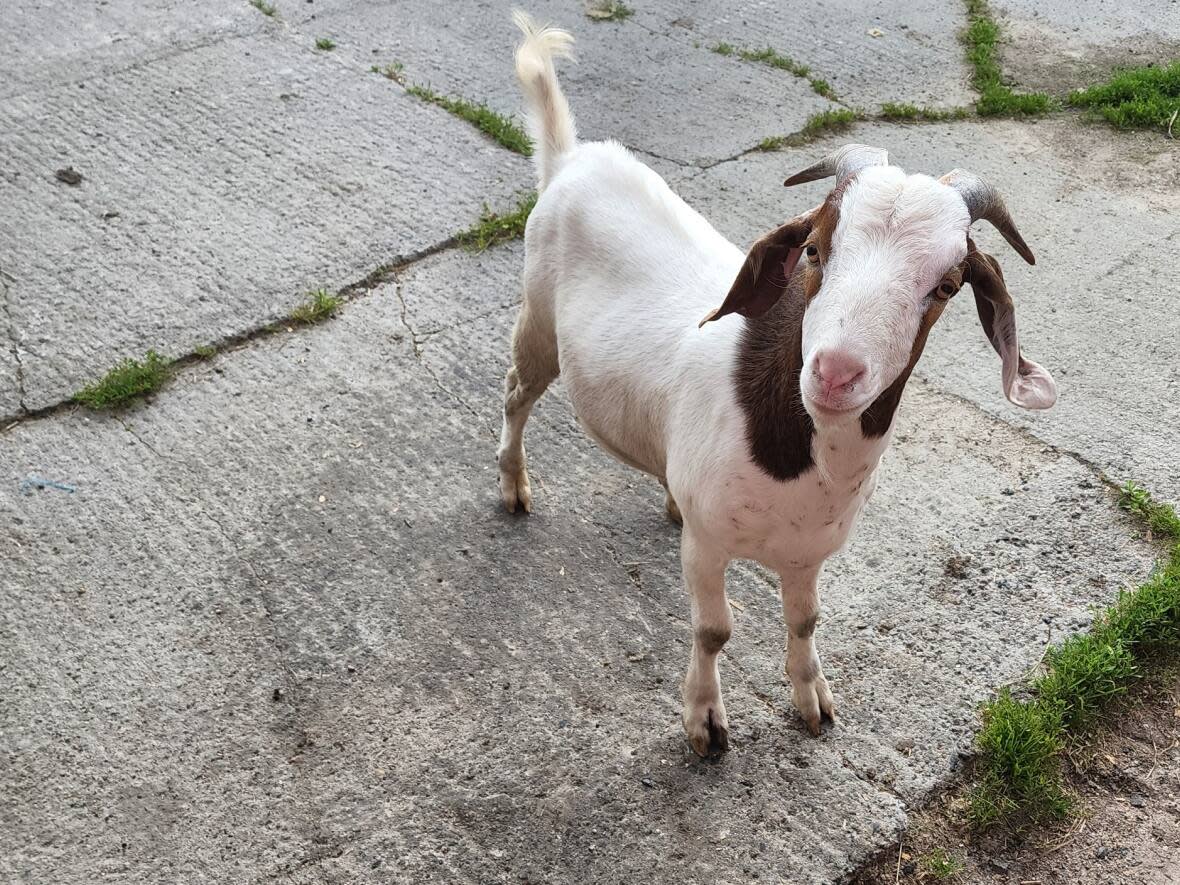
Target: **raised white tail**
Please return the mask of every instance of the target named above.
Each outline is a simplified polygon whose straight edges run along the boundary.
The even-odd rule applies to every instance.
[[[539,179],[539,190],[543,190],[559,170],[563,156],[573,148],[576,142],[574,119],[557,80],[553,62],[554,57],[572,58],[573,37],[568,31],[548,26],[539,28],[529,14],[519,9],[513,11],[513,20],[526,37],[515,53],[516,72],[529,108],[529,129],[535,145],[534,157]]]

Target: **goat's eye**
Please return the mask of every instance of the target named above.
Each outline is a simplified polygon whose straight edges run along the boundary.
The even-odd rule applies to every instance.
[[[809,262],[813,264],[817,264],[819,260],[819,252],[817,247],[813,244],[808,244],[805,249],[805,253]]]
[[[954,295],[957,290],[953,283],[944,280],[938,287],[936,291],[937,295],[942,298],[948,299]]]

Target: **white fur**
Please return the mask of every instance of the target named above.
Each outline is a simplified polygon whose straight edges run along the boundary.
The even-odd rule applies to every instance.
[[[527,38],[516,58],[534,119],[540,122],[537,160],[542,193],[527,225],[523,307],[515,331],[499,457],[502,496],[509,510],[532,508],[522,435],[531,406],[560,371],[581,424],[609,453],[663,482],[683,517],[682,555],[696,638],[684,689],[684,724],[694,749],[705,754],[727,729],[717,672],[717,653],[732,624],[724,588],[724,566],[733,558],[752,558],[781,573],[789,638],[787,665],[796,704],[813,732],[834,706],[807,626],[819,612],[815,585],[823,562],[844,545],[875,485],[875,469],[891,435],[865,440],[856,420],[829,421],[817,413],[812,449],[814,467],[790,482],[774,480],[751,459],[742,409],[735,397],[734,372],[743,320],[733,317],[698,328],[697,319],[724,300],[745,256],[621,145],[611,142],[577,144],[546,47],[531,19],[516,17]],[[858,395],[866,407],[905,367],[929,289],[965,253],[966,208],[953,191],[931,179],[891,167],[868,170],[846,191],[823,287],[806,313],[804,333],[805,376],[821,346],[854,350],[871,369]]]

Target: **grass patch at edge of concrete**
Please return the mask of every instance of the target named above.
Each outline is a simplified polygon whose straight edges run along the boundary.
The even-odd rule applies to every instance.
[[[1052,111],[1057,103],[1045,93],[1018,93],[1003,83],[996,49],[1000,34],[999,26],[993,17],[987,0],[965,0],[969,24],[959,37],[966,48],[967,60],[972,70],[971,83],[980,96],[976,104],[976,111],[981,116],[1036,116]]]
[[[529,136],[514,120],[493,110],[484,103],[477,103],[458,96],[446,96],[419,85],[406,85],[406,92],[424,101],[434,104],[469,123],[504,147],[524,156],[532,156],[532,145]]]
[[[1069,106],[1084,109],[1096,116],[1100,116],[1118,129],[1153,128],[1168,129],[1175,120],[1180,109],[1180,59],[1166,66],[1148,66],[1137,68],[1126,68],[1116,71],[1107,82],[1076,90],[1065,99]]]
[[[523,237],[528,217],[538,200],[538,195],[534,192],[522,197],[515,209],[503,214],[492,211],[486,204],[479,220],[476,224],[456,236],[456,242],[475,252],[482,252],[494,245]]]
[[[913,122],[939,122],[966,119],[970,113],[967,108],[957,107],[946,109],[933,108],[906,103],[887,102],[881,105],[880,119],[890,121]]]
[[[1027,698],[1016,698],[1006,689],[983,707],[983,728],[976,739],[981,754],[976,766],[977,782],[970,794],[969,818],[982,828],[1001,822],[1019,825],[1064,816],[1072,805],[1063,787],[1060,754],[1075,731],[1086,726],[1113,700],[1123,695],[1143,674],[1144,666],[1154,658],[1180,650],[1180,520],[1170,506],[1155,501],[1146,490],[1127,482],[1120,495],[1120,506],[1139,519],[1155,538],[1168,541],[1171,547],[1146,582],[1134,590],[1121,592],[1118,599],[1096,617],[1091,632],[1072,636],[1046,654],[1047,672],[1033,682]]]
[[[72,397],[73,401],[93,410],[108,410],[120,407],[158,390],[172,377],[173,361],[153,350],[149,350],[142,361],[129,357],[112,368],[100,379],[76,392]]]

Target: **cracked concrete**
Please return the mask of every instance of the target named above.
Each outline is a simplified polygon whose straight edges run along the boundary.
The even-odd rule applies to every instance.
[[[454,248],[453,234],[533,181],[527,163],[366,69],[399,57],[411,78],[515,112],[509,57],[513,37],[502,3],[437,6],[332,0],[279,6],[279,22],[225,0],[201,8],[116,1],[85,11],[18,5],[0,52],[0,144],[14,160],[0,178],[0,284],[8,347],[0,349],[0,416],[20,413],[23,365],[35,420],[0,423],[0,669],[9,685],[0,720],[0,879],[27,882],[744,881],[835,882],[897,836],[910,810],[954,773],[971,744],[979,702],[1028,671],[1049,642],[1088,625],[1093,608],[1145,575],[1152,557],[1114,507],[1104,479],[1135,478],[1174,501],[1180,494],[1166,405],[1176,402],[1174,267],[1158,257],[1178,241],[1176,152],[1156,134],[1120,135],[1070,119],[857,126],[847,138],[883,145],[907,168],[935,173],[965,165],[998,182],[1040,261],[1023,269],[987,229],[978,238],[1001,257],[1016,298],[1024,347],[1058,374],[1062,402],[1047,415],[1017,413],[998,396],[998,365],[961,298],[938,325],[901,408],[896,439],[862,531],[824,573],[819,641],[842,721],[813,741],[790,708],[776,576],[739,563],[729,573],[737,629],[721,663],[735,749],[716,764],[695,760],[681,739],[678,684],[691,642],[674,529],[664,517],[661,488],[606,458],[582,434],[557,382],[527,431],[537,511],[523,520],[499,512],[493,452],[523,250],[518,242],[477,254]],[[858,106],[895,98],[937,104],[967,103],[954,12],[886,3],[814,20],[801,5],[781,23],[758,3],[660,2],[621,24],[591,25],[571,1],[533,7],[577,32],[582,64],[562,71],[585,135],[622,137],[726,234],[743,244],[818,199],[820,185],[784,192],[783,175],[844,138],[769,154],[750,151],[761,137],[788,132],[823,102],[793,75],[709,53],[713,40],[787,50]],[[211,339],[226,345],[212,360],[188,363],[152,400],[113,417],[52,405],[120,356],[156,347],[177,355]],[[307,290],[324,284],[346,297],[340,316],[316,327],[268,330]],[[19,481],[33,472],[77,487],[23,493]],[[54,181],[53,169],[68,162],[85,173],[79,189]],[[338,40],[335,53],[311,51],[317,36]]]

